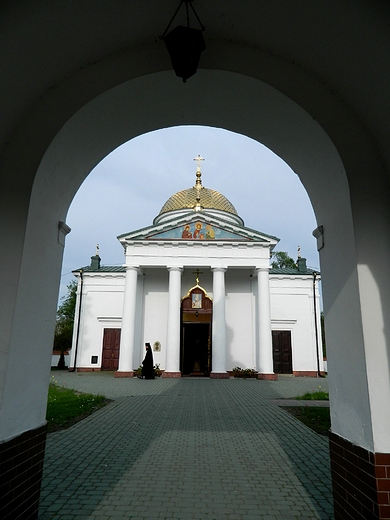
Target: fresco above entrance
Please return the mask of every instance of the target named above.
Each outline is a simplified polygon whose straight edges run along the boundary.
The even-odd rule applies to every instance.
[[[179,227],[173,228],[158,234],[150,235],[146,238],[159,239],[159,238],[170,239],[197,240],[213,240],[224,239],[245,240],[249,240],[242,236],[211,225],[211,224],[200,221],[189,222]]]

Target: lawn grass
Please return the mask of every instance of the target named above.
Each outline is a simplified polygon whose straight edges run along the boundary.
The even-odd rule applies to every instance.
[[[106,405],[108,401],[105,397],[100,395],[86,394],[58,386],[52,382],[49,386],[48,400],[46,417],[48,432],[56,431],[70,426],[83,419],[95,411]]]
[[[323,435],[328,435],[330,427],[330,411],[328,407],[318,407],[305,405],[307,406],[291,407],[284,407],[285,410],[316,432]],[[310,400],[329,401],[329,393],[324,391],[319,386],[319,390],[312,392],[307,392],[300,396],[295,397],[296,400],[305,400],[312,401]]]
[[[313,392],[310,393],[308,392],[300,396],[295,397],[295,399],[300,400],[329,400],[329,393],[321,390]]]
[[[330,412],[329,408],[321,407],[301,406],[303,407],[285,407],[284,409],[314,431],[322,435],[328,435],[330,427]]]

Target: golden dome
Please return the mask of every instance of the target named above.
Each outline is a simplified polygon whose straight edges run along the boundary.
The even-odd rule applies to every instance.
[[[214,190],[206,188],[202,186],[202,187],[199,191],[201,208],[219,210],[237,215],[237,211],[227,198],[220,193]],[[181,191],[175,194],[168,199],[160,211],[159,215],[171,211],[183,209],[194,209],[197,203],[198,190],[194,187]]]
[[[198,164],[196,175],[196,184],[191,188],[178,192],[169,198],[163,206],[159,214],[160,215],[167,212],[184,209],[212,209],[227,212],[238,216],[236,209],[226,197],[220,193],[216,191],[202,186],[200,166],[200,160],[204,160],[199,156],[194,160],[197,160]]]

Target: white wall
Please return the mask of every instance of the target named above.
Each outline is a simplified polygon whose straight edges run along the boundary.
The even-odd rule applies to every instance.
[[[135,345],[135,350],[139,349],[140,363],[145,354],[144,343],[149,342],[153,347],[154,341],[159,341],[161,345],[161,352],[153,352],[154,363],[160,364],[160,369],[165,369],[166,347],[168,308],[168,271],[165,269],[144,269],[144,275],[143,315],[144,319],[141,345]]]
[[[252,270],[230,270],[228,269],[226,273],[226,289],[225,312],[227,327],[227,370],[230,370],[236,366],[243,368],[256,368],[255,347],[255,335],[254,333],[255,325],[253,308],[255,304],[252,289]]]
[[[80,328],[78,340],[77,359],[76,363],[77,367],[90,368],[97,368],[101,366],[102,358],[103,334],[105,328],[121,328],[121,320],[123,308],[123,301],[125,277],[125,273],[115,273],[115,275],[108,273],[84,273],[83,278],[82,310],[80,321]],[[76,349],[77,318],[75,324],[75,331],[71,353],[71,366],[73,366]],[[98,364],[91,364],[91,356],[98,356]]]
[[[283,277],[276,275],[270,275],[271,313],[271,324],[272,330],[287,330],[291,331],[293,371],[317,371],[318,366],[317,361],[316,338],[315,322],[313,300],[313,277],[305,276],[287,277]],[[322,345],[320,333],[320,329],[318,329],[319,348],[320,370],[323,370],[322,349]],[[317,300],[317,324],[319,324],[319,318],[320,308]],[[318,300],[318,287],[315,294]]]

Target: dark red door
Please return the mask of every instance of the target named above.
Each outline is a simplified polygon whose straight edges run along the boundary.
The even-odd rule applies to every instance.
[[[121,329],[104,328],[103,343],[102,363],[101,370],[114,371],[118,370],[119,357],[120,341]]]
[[[291,335],[291,331],[272,331],[273,353],[273,357],[274,373],[279,374],[292,374],[292,358]]]

